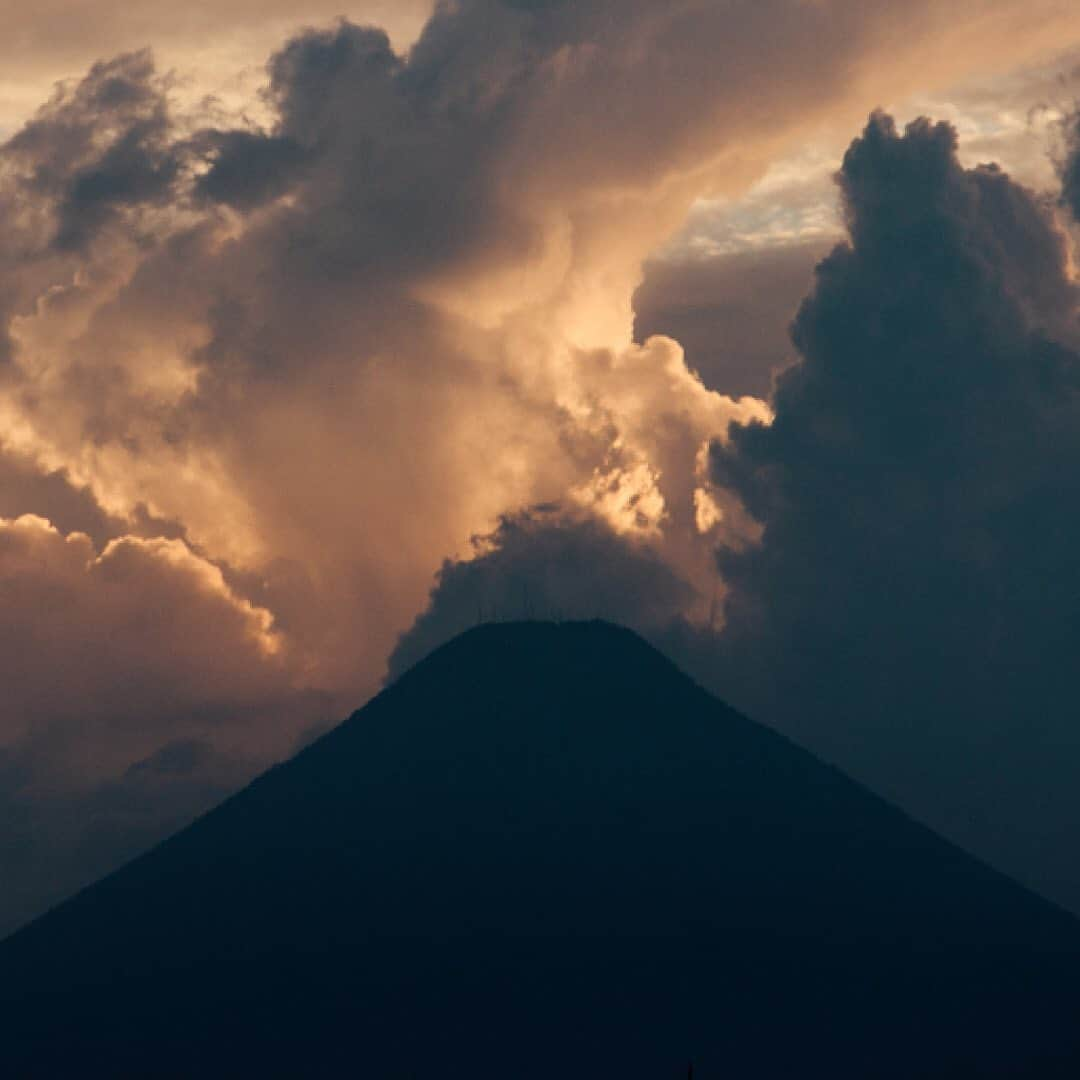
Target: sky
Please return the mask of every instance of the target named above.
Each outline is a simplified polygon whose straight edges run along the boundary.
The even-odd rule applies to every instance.
[[[1080,910],[1080,731],[1072,662],[1080,643],[1080,510],[1080,333],[1074,247],[1080,232],[1080,8],[1059,0],[678,0],[496,0],[166,4],[53,1],[13,9],[0,94],[0,674],[0,933],[145,848],[341,719],[434,646],[484,618],[604,616],[639,629],[721,697],[825,757],[965,847],[1074,910]]]

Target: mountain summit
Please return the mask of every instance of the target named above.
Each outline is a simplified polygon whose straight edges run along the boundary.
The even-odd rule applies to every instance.
[[[479,627],[438,650],[338,728],[162,845],[0,944],[0,1060],[9,1076],[307,1076],[492,1080],[594,1077],[633,1080],[684,1076],[691,1060],[698,1078],[1062,1077],[1080,1075],[1080,923],[954,847],[799,748],[718,702],[632,633],[609,625],[525,623]]]

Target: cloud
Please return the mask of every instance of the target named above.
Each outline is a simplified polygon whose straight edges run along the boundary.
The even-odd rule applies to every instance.
[[[99,721],[130,741],[108,748],[127,762],[136,754],[141,732],[154,741],[158,737],[146,720],[147,713],[164,707],[170,715],[163,722],[212,726],[214,715],[280,696],[288,687],[288,671],[280,662],[281,643],[274,633],[271,615],[232,593],[219,569],[198,556],[182,541],[128,536],[110,540],[100,553],[85,534],[62,534],[43,518],[27,515],[0,523],[0,570],[7,616],[2,630],[6,693],[0,712],[0,742],[6,746],[60,727],[89,738]],[[86,763],[73,760],[69,767],[82,769]]]
[[[697,258],[656,259],[646,263],[643,282],[634,295],[635,335],[640,341],[659,334],[677,340],[686,352],[686,362],[708,388],[735,396],[769,397],[772,375],[790,362],[792,351],[788,328],[811,279],[813,267],[827,249],[817,242],[766,250]]]
[[[124,208],[168,202],[180,170],[180,161],[171,133],[163,81],[156,79],[148,50],[95,64],[87,76],[72,88],[60,87],[50,102],[5,145],[5,162],[17,178],[16,184],[26,202],[50,207],[53,218],[50,244],[60,251],[81,249]]]
[[[554,507],[542,507],[505,517],[493,533],[474,539],[474,552],[469,559],[446,561],[438,574],[427,609],[401,639],[388,661],[388,680],[395,679],[436,648],[471,627],[485,621],[529,619],[578,620],[600,618],[632,627],[648,636],[680,616],[694,600],[694,589],[675,574],[649,543],[619,535],[596,519]]]
[[[0,97],[0,136],[22,124],[55,83],[89,67],[104,55],[137,50],[152,42],[164,69],[178,72],[178,90],[190,101],[210,94],[234,108],[250,108],[259,70],[267,54],[288,35],[305,26],[325,22],[344,15],[356,22],[382,24],[391,30],[398,48],[405,48],[414,39],[432,9],[434,0],[192,0],[182,7],[159,0],[101,0],[90,7],[69,4],[64,0],[44,0],[9,12],[6,25],[15,47],[9,50]]]
[[[697,459],[702,443],[730,420],[763,412],[704,389],[670,347],[633,347],[630,301],[646,255],[677,226],[702,190],[738,191],[760,175],[778,146],[862,90],[866,55],[915,46],[921,35],[949,34],[926,4],[916,5],[902,47],[892,38],[890,5],[845,3],[826,8],[783,0],[735,11],[704,2],[661,13],[646,3],[524,6],[472,0],[440,7],[406,55],[381,30],[346,23],[296,34],[269,62],[262,120],[241,122],[186,107],[142,52],[96,65],[82,82],[68,86],[3,149],[13,259],[1,277],[12,359],[0,409],[13,448],[91,488],[108,513],[129,519],[137,506],[180,525],[196,548],[256,579],[272,564],[300,568],[278,603],[321,610],[323,626],[305,628],[309,665],[327,685],[361,694],[372,686],[387,650],[423,604],[431,571],[513,508],[592,493],[599,512],[610,515],[611,485],[634,484],[675,538],[679,571],[700,578],[708,554],[689,550],[698,495]],[[1008,4],[996,4],[971,41],[996,56]],[[892,86],[911,78],[892,53],[864,75]],[[1012,38],[1017,56],[1043,39]]]
[[[1065,120],[1066,154],[1061,170],[1062,198],[1076,220],[1080,222],[1080,118],[1073,116]]]
[[[104,69],[94,71],[7,148],[26,175],[71,152],[69,127],[95,148],[129,127],[130,101],[152,102],[179,164],[169,214],[123,217],[132,235],[105,228],[86,229],[79,267],[39,242],[40,281],[26,283],[13,328],[20,356],[8,409],[29,432],[18,448],[88,484],[110,511],[128,516],[136,503],[183,524],[193,542],[237,567],[284,560],[303,567],[330,628],[314,632],[307,649],[326,679],[363,688],[395,636],[421,606],[432,567],[511,507],[593,489],[599,502],[617,475],[660,485],[651,498],[658,508],[690,507],[694,456],[714,428],[746,410],[702,389],[671,349],[628,350],[628,296],[637,272],[632,258],[592,326],[591,291],[576,286],[602,248],[575,238],[572,204],[588,195],[562,183],[528,197],[507,169],[540,178],[520,153],[547,167],[539,143],[532,148],[530,101],[552,84],[551,59],[579,31],[508,11],[490,11],[499,31],[479,98],[466,57],[486,7],[436,18],[407,62],[377,30],[345,25],[299,35],[270,61],[268,90],[278,120],[267,131],[214,129],[174,116],[143,57],[124,60],[128,92],[104,104],[84,134],[79,103],[99,98]],[[64,218],[71,184],[33,188],[39,219]],[[363,499],[342,499],[341,474],[363,478]],[[670,419],[662,430],[648,423],[643,393]],[[370,660],[345,643],[376,637]],[[594,152],[575,141],[558,155]],[[492,437],[500,440],[500,455],[483,453]],[[57,122],[75,108],[80,122]]]
[[[0,708],[0,803],[6,810],[0,837],[11,884],[0,904],[0,931],[178,825],[258,769],[295,748],[308,726],[326,721],[327,701],[300,690],[269,615],[232,593],[219,570],[192,552],[182,541],[127,536],[110,540],[100,552],[83,532],[62,533],[38,516],[0,519],[0,680],[6,688]]]
[[[736,425],[712,451],[713,481],[738,496],[763,529],[760,543],[721,551],[719,561],[727,589],[726,626],[712,673],[740,703],[849,767],[964,843],[1075,906],[1080,903],[1080,881],[1057,836],[1075,835],[1080,819],[1074,776],[1080,757],[1080,731],[1073,722],[1073,662],[1079,645],[1080,519],[1072,489],[1080,463],[1080,367],[1076,287],[1067,270],[1065,237],[1054,221],[1052,207],[991,165],[966,170],[957,162],[955,133],[948,125],[917,121],[900,134],[888,116],[877,113],[848,151],[838,177],[851,236],[817,267],[815,288],[794,321],[793,340],[802,358],[775,385],[772,424]]]
[[[304,149],[298,141],[288,136],[271,136],[240,130],[238,131],[205,131],[200,139],[202,154],[211,161],[210,168],[198,178],[194,190],[197,196],[241,210],[250,210],[285,192],[291,184],[295,172],[304,162]]]
[[[87,535],[99,549],[109,540],[125,532],[128,524],[105,513],[88,487],[75,485],[64,470],[43,471],[30,459],[21,455],[6,452],[0,444],[0,518],[13,519],[27,514],[48,520],[64,533],[78,532]]]

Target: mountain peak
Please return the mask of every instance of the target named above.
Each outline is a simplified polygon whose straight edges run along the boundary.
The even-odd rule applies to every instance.
[[[636,661],[672,666],[668,660],[633,630],[601,619],[564,621],[522,620],[481,622],[435,649],[401,677],[420,677],[429,664],[479,665],[489,669],[496,660],[514,659],[515,664],[538,668],[545,664],[570,663],[576,666],[586,656],[610,666]]]

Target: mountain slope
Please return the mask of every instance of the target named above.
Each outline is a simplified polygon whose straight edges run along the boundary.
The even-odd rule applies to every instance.
[[[1054,1077],[1080,1073],[1080,928],[1075,920],[969,857],[780,737],[719,704],[628,631],[598,623],[480,627],[439,650],[336,730],[163,845],[0,944],[0,1031],[10,1075],[470,1077],[677,1077],[694,1059],[698,1077]]]

